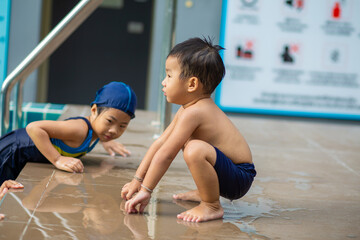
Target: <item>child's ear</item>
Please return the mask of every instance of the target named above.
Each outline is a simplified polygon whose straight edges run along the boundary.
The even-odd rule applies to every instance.
[[[95,104],[94,103],[91,107],[91,115],[96,115],[97,113],[97,105]]]
[[[192,92],[196,91],[199,87],[199,83],[200,83],[198,78],[196,77],[192,77],[188,79],[188,92]]]

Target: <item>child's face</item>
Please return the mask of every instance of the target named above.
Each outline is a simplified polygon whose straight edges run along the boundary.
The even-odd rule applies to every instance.
[[[110,108],[104,111],[97,115],[97,108],[95,103],[91,109],[91,124],[94,132],[100,140],[100,141],[105,142],[115,139],[119,137],[123,134],[127,127],[131,119],[129,115],[122,111],[114,108]]]
[[[186,81],[179,78],[179,77],[181,73],[181,67],[176,57],[169,56],[166,61],[166,76],[164,80],[162,82],[164,95],[166,96],[168,102],[173,103],[175,103],[180,105],[184,104],[182,102],[184,98],[184,94],[187,94]]]

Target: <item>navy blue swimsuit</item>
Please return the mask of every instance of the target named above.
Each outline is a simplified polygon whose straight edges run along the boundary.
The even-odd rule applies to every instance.
[[[223,153],[218,149],[214,147],[216,151],[217,156],[216,161],[214,168],[218,176],[219,185],[220,189],[220,196],[227,198],[231,200],[238,199],[245,195],[249,190],[256,175],[256,173],[254,164],[246,163],[239,164],[235,164]]]
[[[27,162],[50,163],[41,153],[36,147],[32,140],[27,133],[25,128],[21,128],[13,131],[1,137],[0,142],[0,185],[6,180],[15,180]],[[57,139],[51,139],[54,146],[62,155],[68,155],[59,151],[62,150],[68,153],[76,154],[76,157],[79,157],[91,151],[94,147],[98,141],[98,138],[90,147],[90,143],[92,136],[92,128],[89,122],[86,118],[82,117],[77,117],[68,119],[83,119],[87,123],[88,127],[88,136],[79,148],[72,148],[64,144]]]

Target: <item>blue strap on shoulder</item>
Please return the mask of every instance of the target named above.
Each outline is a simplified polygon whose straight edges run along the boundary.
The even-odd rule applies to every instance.
[[[62,141],[58,139],[51,139],[53,144],[54,144],[64,151],[70,153],[74,153],[74,154],[83,152],[84,154],[91,151],[95,146],[98,143],[99,139],[96,139],[93,144],[90,145],[92,139],[93,131],[93,130],[89,121],[84,117],[80,117],[72,117],[64,120],[71,120],[82,119],[87,123],[88,127],[88,134],[86,138],[82,144],[78,147],[77,148],[73,148],[67,145]]]

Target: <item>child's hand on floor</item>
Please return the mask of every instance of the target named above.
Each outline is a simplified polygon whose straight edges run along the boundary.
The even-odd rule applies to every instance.
[[[8,180],[4,182],[3,183],[0,187],[0,200],[2,199],[9,190],[10,189],[22,189],[25,187],[22,184],[12,180]],[[0,214],[0,221],[4,219],[5,216],[2,214]]]
[[[4,181],[0,188],[0,201],[3,198],[10,188],[11,189],[21,189],[25,187],[22,184],[12,180],[6,180],[8,181]]]
[[[131,152],[124,147],[124,145],[118,142],[112,140],[112,141],[105,142],[101,142],[104,148],[111,156],[115,156],[116,152],[117,153],[124,157],[131,155]]]
[[[139,193],[135,195],[132,199],[128,200],[125,204],[125,211],[128,213],[143,213],[145,208],[148,204],[150,200],[151,196],[151,194],[147,191],[139,191]],[[139,210],[136,209],[136,207],[139,203],[140,205]]]
[[[140,190],[141,186],[141,182],[140,182],[135,179],[132,180],[132,181],[124,185],[121,192],[121,197],[125,200],[130,200],[133,195],[134,194]]]
[[[82,163],[80,159],[69,157],[64,156],[60,156],[56,161],[54,164],[56,168],[69,172],[73,172],[82,173],[84,169],[83,163]]]

